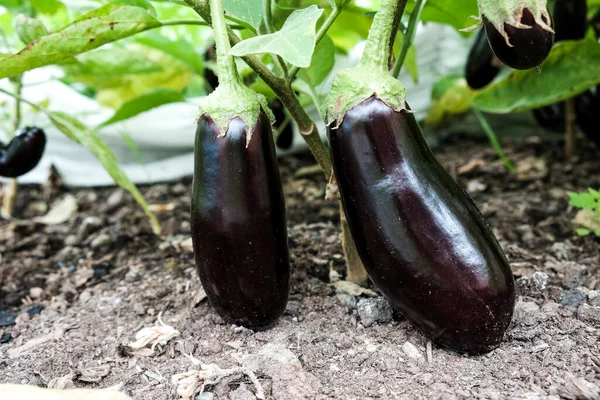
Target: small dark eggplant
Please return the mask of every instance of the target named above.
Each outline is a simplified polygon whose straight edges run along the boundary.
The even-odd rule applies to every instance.
[[[550,131],[558,133],[564,133],[565,127],[564,103],[560,102],[562,103],[557,103],[537,109],[533,110],[532,113],[537,123],[543,128]]]
[[[413,114],[406,110],[397,112],[380,100],[373,97],[347,111],[340,126],[329,125],[328,134],[335,172],[343,205],[358,252],[372,280],[396,309],[437,343],[462,352],[478,353],[488,351],[499,345],[511,320],[515,299],[515,287],[511,270],[496,239],[476,206],[436,159],[426,143]]]
[[[600,85],[594,91],[587,91],[577,97],[575,101],[576,113],[577,122],[582,131],[590,141],[594,142],[600,148],[600,124],[599,120],[600,112]]]
[[[465,75],[467,83],[472,89],[480,89],[490,84],[498,74],[500,69],[494,62],[495,56],[489,45],[486,34],[485,29],[480,29],[477,33],[475,39],[469,53],[466,66]]]
[[[579,40],[584,38],[587,30],[587,13],[588,9],[586,0],[556,0],[554,8],[553,19],[554,17],[555,42],[567,40]]]
[[[12,178],[16,178],[29,172],[37,166],[43,155],[46,143],[46,135],[42,129],[35,127],[26,127],[17,133],[17,134],[6,147],[0,150],[0,176]]]
[[[202,284],[213,307],[228,322],[257,330],[269,328],[285,310],[288,297],[290,272],[284,200],[269,118],[261,111],[256,126],[250,136],[242,119],[238,117],[231,120],[225,134],[220,136],[218,127],[206,113],[199,118],[196,140],[196,153],[192,200],[192,234],[196,263]]]
[[[533,14],[526,7],[522,13],[520,24],[528,28],[520,28],[504,22],[505,37],[484,15],[483,20],[490,46],[495,54],[501,62],[510,67],[515,69],[522,70],[533,68],[541,64],[548,56],[552,48],[554,41],[554,34],[536,21]],[[551,21],[542,16],[545,25],[550,27]]]

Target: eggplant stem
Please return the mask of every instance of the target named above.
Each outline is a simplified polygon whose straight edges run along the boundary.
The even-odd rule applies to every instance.
[[[347,273],[346,280],[364,286],[368,280],[368,275],[364,266],[359,256],[353,239],[350,230],[342,205],[340,200],[340,214],[342,234],[342,246],[346,262]]]
[[[10,180],[5,186],[3,193],[2,206],[2,213],[7,216],[12,216],[14,213],[14,209],[18,192],[18,183],[16,178]],[[21,124],[22,112],[22,104],[19,98],[21,96],[23,85],[23,76],[22,74],[15,77],[14,86],[15,92],[17,97],[15,97],[15,113],[13,117],[13,132],[16,132],[19,128]],[[8,138],[12,140],[12,137]]]
[[[220,81],[220,85],[226,86],[233,85],[241,85],[241,79],[237,71],[234,57],[229,54],[231,46],[228,34],[228,28],[225,18],[224,9],[222,4],[222,0],[210,0],[210,7],[212,26],[214,33],[217,55],[217,72]]]
[[[389,64],[391,52],[399,21],[399,17],[402,15],[407,1],[389,0],[383,0],[379,10],[375,15],[373,23],[369,31],[369,35],[367,41],[360,65],[367,68],[373,68],[387,73],[389,70]]]
[[[570,98],[565,103],[565,148],[564,150],[566,159],[573,157],[576,152],[576,148],[575,125],[576,121],[575,104],[575,98]]]

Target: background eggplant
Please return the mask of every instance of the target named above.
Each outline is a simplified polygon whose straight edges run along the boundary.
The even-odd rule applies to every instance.
[[[584,38],[587,28],[587,0],[556,0],[553,13],[554,19],[555,42],[566,40],[579,40]],[[556,103],[551,105],[537,109],[532,112],[535,119],[542,128],[562,134],[565,130],[565,126],[564,103]]]
[[[17,133],[17,134],[6,147],[0,149],[0,176],[14,178],[21,176],[29,172],[36,167],[43,155],[46,143],[46,135],[42,129],[35,127],[26,127]]]
[[[328,133],[335,172],[345,212],[360,256],[372,280],[396,309],[400,310],[410,321],[438,343],[456,350],[475,353],[487,351],[499,345],[511,320],[515,299],[514,281],[509,265],[496,239],[473,202],[438,162],[428,147],[413,114],[405,110],[398,113],[378,99],[372,98],[347,111],[339,128],[329,124]]]
[[[201,116],[198,124],[192,202],[192,235],[197,268],[204,288],[213,307],[226,321],[254,329],[264,329],[273,324],[286,308],[289,289],[289,261],[284,201],[269,119],[262,111],[249,141],[245,124],[240,118],[232,119],[225,135],[221,135],[214,121],[206,114]]]
[[[484,87],[491,83],[501,69],[493,63],[495,56],[488,42],[485,30],[481,28],[477,33],[475,39],[469,53],[466,65],[465,74],[467,84],[474,89],[479,89]]]
[[[555,42],[566,40],[579,40],[584,38],[587,30],[587,15],[588,9],[586,0],[556,0],[553,13],[555,36]]]
[[[501,61],[506,65],[512,68],[521,70],[533,68],[542,63],[548,56],[552,48],[554,39],[554,34],[546,29],[536,21],[529,9],[524,8],[520,23],[529,26],[529,29],[519,28],[506,23],[504,25],[504,29],[508,38],[510,45],[498,30],[484,15],[483,20],[490,46],[497,57]],[[550,25],[551,21],[549,19],[544,21],[545,25]]]
[[[565,131],[565,127],[564,102],[553,104],[533,110],[532,113],[536,121],[542,128],[558,133],[562,133]]]
[[[600,86],[596,86],[595,91],[587,91],[577,97],[575,103],[577,122],[584,134],[600,148]]]

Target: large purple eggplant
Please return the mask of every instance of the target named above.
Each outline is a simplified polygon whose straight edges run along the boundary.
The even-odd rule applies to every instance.
[[[396,309],[437,343],[459,351],[475,353],[487,351],[499,345],[511,320],[515,299],[514,280],[508,263],[496,239],[479,211],[470,198],[451,177],[436,159],[426,143],[412,113],[405,110],[398,112],[374,97],[349,110],[338,128],[333,124],[329,126],[328,133],[335,172],[345,212],[360,256],[372,280]]]
[[[253,329],[264,329],[273,324],[285,309],[288,297],[290,273],[284,200],[269,120],[265,113],[261,112],[256,126],[250,136],[241,118],[232,119],[225,134],[221,136],[216,124],[206,113],[199,118],[196,141],[196,154],[192,201],[192,234],[196,263],[202,284],[214,309],[227,321]]]
[[[0,176],[14,178],[21,176],[29,172],[36,167],[43,155],[46,143],[46,135],[42,129],[35,127],[26,127],[17,133],[17,134],[6,147],[0,145]]]

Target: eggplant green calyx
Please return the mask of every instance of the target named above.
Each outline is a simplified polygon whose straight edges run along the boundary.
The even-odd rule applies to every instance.
[[[551,18],[547,6],[547,0],[478,0],[480,16],[472,18],[479,20],[480,22],[474,26],[465,29],[462,31],[471,31],[480,28],[484,21],[492,25],[500,34],[505,39],[507,46],[513,47],[510,37],[505,28],[505,24],[520,29],[531,29],[532,25],[525,24],[522,22],[524,11],[527,9],[533,17],[535,23],[548,32],[555,33],[550,24]]]
[[[334,124],[336,128],[341,125],[347,112],[358,105],[373,97],[377,98],[396,111],[401,111],[406,109],[406,91],[404,85],[398,80],[394,78],[388,73],[384,73],[362,65],[345,70],[339,73],[334,80],[332,88],[329,93],[323,104],[322,111],[326,125]]]
[[[348,111],[367,100],[374,97],[380,100],[396,111],[406,110],[406,91],[404,85],[390,74],[389,69],[391,46],[395,37],[395,26],[394,21],[400,18],[402,10],[398,0],[383,0],[380,9],[375,16],[361,61],[358,66],[340,72],[335,78],[331,89],[322,106],[322,112],[325,122],[329,127],[332,123],[337,128],[342,124],[344,117]]]
[[[273,114],[268,105],[267,98],[240,84],[234,84],[232,85],[221,85],[211,94],[200,102],[200,115],[208,115],[215,123],[219,130],[221,136],[225,136],[229,126],[230,121],[238,117],[243,121],[246,127],[247,136],[247,146],[250,142],[252,133],[258,121],[261,110],[265,112],[269,119],[272,125],[275,119]]]
[[[245,124],[247,135],[246,143],[248,147],[252,134],[258,122],[261,109],[265,112],[273,125],[275,119],[269,107],[266,98],[250,89],[243,84],[239,76],[234,58],[229,54],[231,47],[229,40],[222,0],[210,0],[212,27],[214,32],[217,57],[217,67],[219,79],[219,85],[213,93],[200,102],[200,115],[208,115],[215,123],[219,131],[219,136],[225,136],[231,121],[239,117]]]

